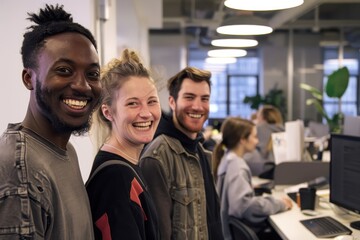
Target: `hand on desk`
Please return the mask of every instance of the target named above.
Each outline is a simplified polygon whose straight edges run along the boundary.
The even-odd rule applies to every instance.
[[[288,197],[284,196],[286,197],[282,197],[282,199],[281,199],[285,205],[287,210],[290,210],[291,209],[293,204],[292,205],[292,200]]]

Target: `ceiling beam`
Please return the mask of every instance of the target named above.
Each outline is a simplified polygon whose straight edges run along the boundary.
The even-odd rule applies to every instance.
[[[359,20],[320,20],[317,25],[318,29],[330,28],[355,27],[360,27],[360,23]],[[298,21],[286,24],[285,24],[277,28],[278,30],[281,29],[312,29],[314,26],[314,21],[312,20],[296,20]]]
[[[297,7],[280,11],[280,12],[270,19],[269,24],[273,29],[278,29],[285,25],[293,22],[303,15],[312,10],[318,6],[322,4],[341,3],[341,4],[352,3],[360,3],[360,0],[304,0],[303,4]],[[337,24],[333,26],[338,26],[338,24]],[[314,25],[314,20],[312,24]]]

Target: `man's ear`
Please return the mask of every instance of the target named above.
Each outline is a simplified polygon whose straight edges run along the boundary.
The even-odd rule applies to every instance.
[[[169,96],[169,105],[173,112],[175,111],[176,103],[176,102],[173,96]]]
[[[101,106],[101,110],[103,114],[103,116],[111,122],[113,121],[112,112],[111,114],[111,109],[109,109],[109,106],[105,104],[102,104]]]
[[[22,75],[22,80],[25,86],[28,90],[33,90],[34,88],[32,82],[32,74],[34,74],[32,70],[29,68],[25,68],[24,70],[23,68]]]

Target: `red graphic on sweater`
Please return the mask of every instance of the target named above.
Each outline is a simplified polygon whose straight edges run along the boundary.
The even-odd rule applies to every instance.
[[[131,200],[139,205],[142,211],[144,218],[144,220],[147,220],[147,217],[144,211],[139,198],[140,195],[143,191],[143,189],[139,183],[136,178],[134,178],[131,183],[130,198]]]
[[[95,225],[98,227],[102,234],[102,239],[105,240],[111,240],[112,238],[111,239],[110,227],[108,218],[107,213],[105,213],[96,221]]]

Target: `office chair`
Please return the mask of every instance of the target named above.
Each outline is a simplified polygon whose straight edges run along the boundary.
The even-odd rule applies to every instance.
[[[240,219],[233,217],[229,217],[229,222],[230,232],[233,240],[259,240],[259,239],[254,231],[243,223]]]

